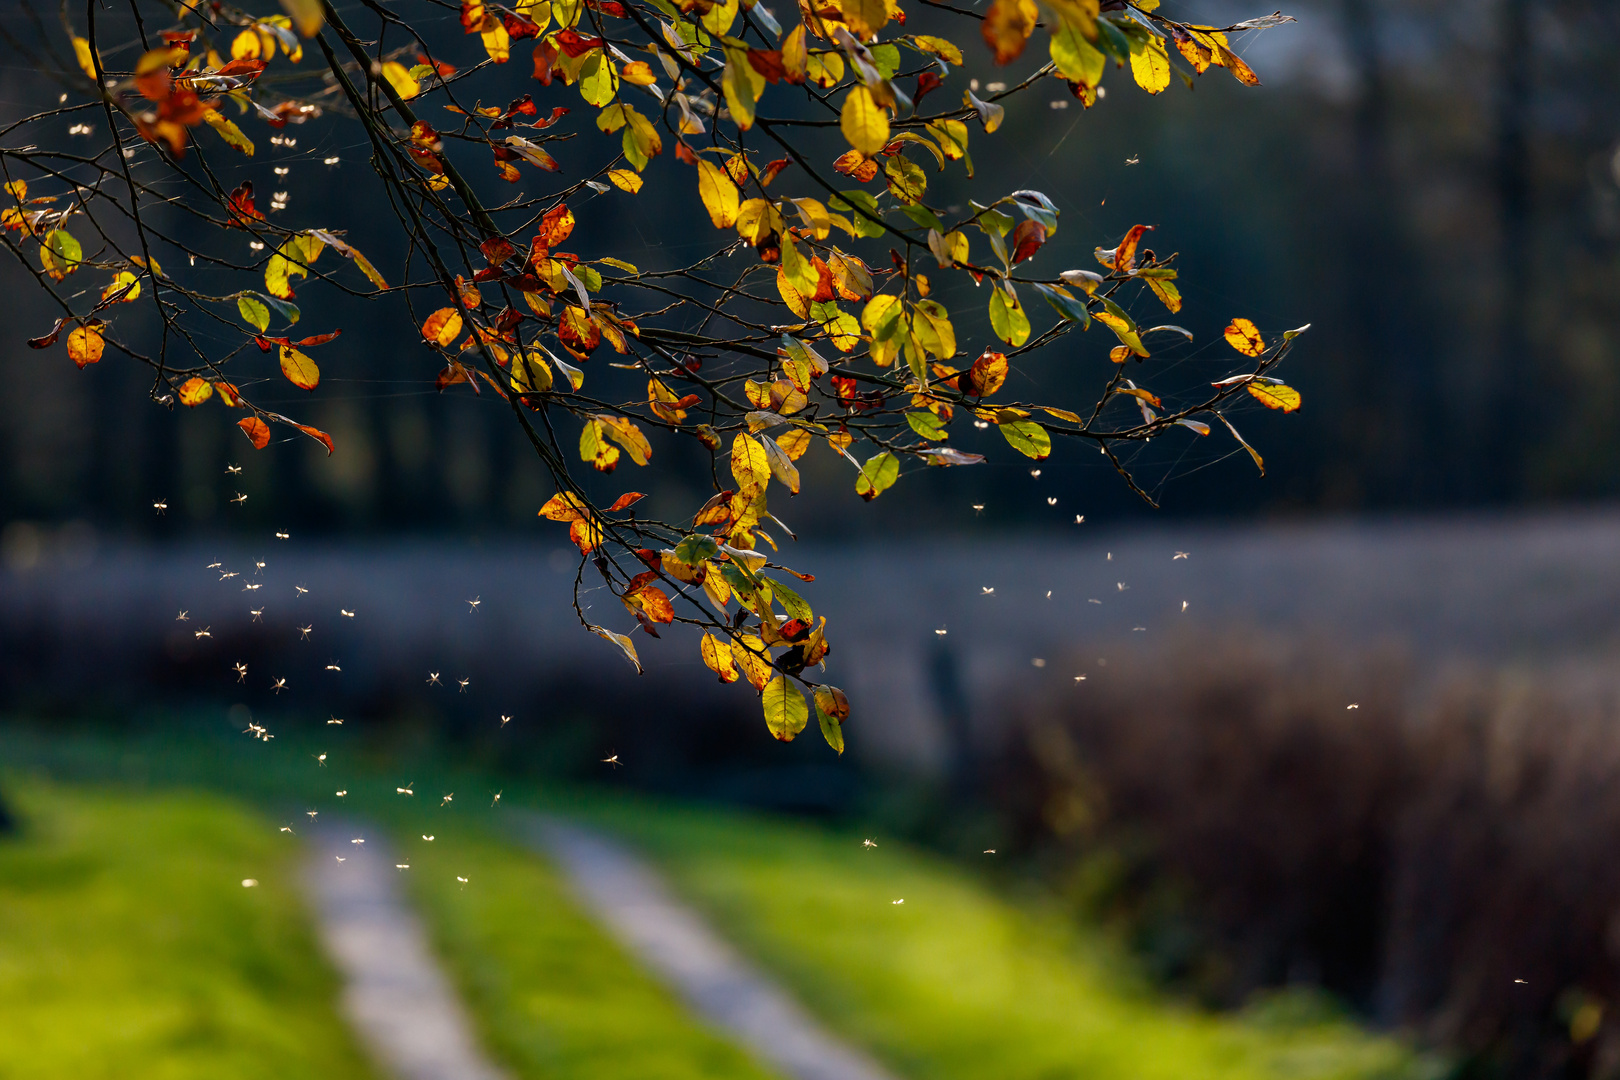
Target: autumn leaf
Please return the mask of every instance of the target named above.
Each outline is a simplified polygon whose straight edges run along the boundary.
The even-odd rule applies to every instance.
[[[653,582],[658,575],[650,571],[634,578],[620,600],[633,612],[639,611],[656,624],[668,624],[674,621],[674,609],[666,593]]]
[[[700,197],[713,223],[716,228],[730,228],[736,223],[740,202],[740,196],[737,186],[725,170],[706,159],[700,159],[697,166],[699,175],[698,186]]]
[[[251,416],[237,422],[237,426],[243,431],[255,448],[262,449],[268,445],[270,437],[269,425],[257,416]]]
[[[199,377],[192,377],[180,386],[178,390],[178,397],[181,404],[190,407],[197,407],[213,396],[214,388],[212,383]]]
[[[1296,411],[1302,406],[1302,398],[1298,391],[1284,384],[1252,381],[1245,385],[1248,393],[1269,408],[1288,413]]]
[[[1021,55],[1027,41],[1034,31],[1039,15],[1033,0],[995,0],[981,23],[981,36],[993,52],[996,64],[1007,64]]]
[[[705,633],[700,640],[700,653],[703,663],[718,675],[720,683],[727,684],[736,682],[741,675],[729,645],[709,633]]]
[[[629,492],[622,495],[608,508],[608,512],[619,512],[628,508],[637,502],[646,497],[642,492]]]
[[[306,354],[291,346],[283,345],[280,349],[280,367],[286,378],[301,389],[312,390],[318,385],[320,377],[319,369],[313,360]]]
[[[617,646],[629,662],[633,664],[638,674],[642,673],[642,666],[636,651],[634,643],[628,636],[600,627],[589,627],[594,633]]]
[[[583,519],[587,513],[587,506],[578,496],[571,492],[561,492],[551,497],[538,512],[539,516],[555,521],[570,522]]]
[[[845,99],[840,115],[840,128],[846,139],[853,148],[869,157],[875,155],[889,143],[890,127],[887,114],[876,102],[870,90],[862,84],[851,89]]]
[[[738,491],[745,494],[765,490],[771,476],[770,461],[764,448],[757,439],[745,433],[738,433],[733,442],[731,456],[731,472],[738,485]]]
[[[849,703],[843,691],[836,687],[828,685],[821,685],[814,688],[813,697],[819,725],[828,744],[841,755],[844,749],[842,725],[849,715]]]
[[[463,317],[456,308],[446,307],[433,312],[424,323],[422,329],[423,338],[431,343],[448,348],[459,337],[463,326]]]
[[[1246,318],[1235,318],[1224,332],[1225,339],[1232,347],[1245,356],[1258,357],[1265,351],[1266,346],[1262,337],[1255,324]]]
[[[104,339],[99,326],[85,325],[74,328],[69,334],[66,344],[69,357],[81,369],[100,360],[104,350]]]
[[[1133,77],[1139,86],[1151,94],[1158,94],[1168,87],[1170,79],[1170,64],[1164,43],[1161,39],[1153,37],[1140,50],[1131,52],[1130,60]]]
[[[997,287],[992,292],[989,304],[989,313],[992,329],[1000,339],[1015,347],[1022,346],[1027,340],[1031,330],[1029,320],[1015,294],[1010,294],[1004,287]]]
[[[808,720],[808,707],[801,691],[785,675],[777,675],[762,690],[762,707],[767,726],[773,736],[782,742],[791,741],[802,731]]]

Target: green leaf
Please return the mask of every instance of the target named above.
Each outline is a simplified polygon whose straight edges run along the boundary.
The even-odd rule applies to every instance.
[[[250,296],[244,294],[237,297],[239,313],[244,322],[261,333],[268,329],[270,314],[269,308],[262,302]]]
[[[1014,347],[1022,346],[1028,339],[1030,332],[1030,323],[1016,296],[1009,296],[1005,290],[998,287],[993,291],[989,304],[989,314],[992,327],[997,336]]]
[[[692,534],[685,537],[674,547],[675,558],[685,564],[694,566],[719,554],[719,545],[712,537],[700,534]]]
[[[785,676],[778,675],[766,684],[762,696],[762,709],[769,731],[780,741],[792,741],[804,728],[808,720],[808,706],[801,691]]]
[[[809,623],[814,616],[811,607],[800,595],[777,579],[758,575],[763,580],[769,583],[774,597],[789,617]]]
[[[922,204],[909,204],[903,203],[897,208],[921,227],[937,229],[943,233],[946,229],[945,225],[935,213]]]
[[[1089,328],[1090,314],[1086,304],[1063,287],[1035,283],[1034,286],[1064,320],[1078,323],[1082,329]]]
[[[941,441],[947,438],[948,434],[939,416],[929,411],[915,411],[906,413],[906,418],[913,431],[923,438],[933,441]]]
[[[832,200],[832,209],[858,209],[866,213],[851,213],[851,223],[859,236],[867,238],[882,236],[886,230],[880,223],[883,215],[874,196],[867,192],[859,190],[840,191],[840,198]]]
[[[899,472],[899,462],[893,453],[885,451],[870,458],[862,467],[856,481],[856,491],[863,499],[870,501],[889,488],[896,482]]]
[[[844,741],[841,726],[835,721],[830,718],[818,707],[816,711],[819,726],[826,742],[840,755],[844,752]]]
[[[1036,460],[1044,460],[1051,454],[1051,435],[1038,423],[1027,419],[999,425],[1001,432],[1008,443],[1014,448],[1025,455]]]

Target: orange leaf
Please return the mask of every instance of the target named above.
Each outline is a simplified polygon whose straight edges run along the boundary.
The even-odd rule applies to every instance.
[[[213,385],[206,380],[199,377],[194,377],[187,380],[179,389],[178,394],[181,404],[191,407],[195,407],[201,404],[211,397],[214,391]]]
[[[627,508],[645,497],[644,493],[636,492],[629,492],[620,496],[609,508],[609,512],[617,512]]]
[[[450,346],[461,333],[463,322],[460,312],[453,308],[446,307],[433,312],[423,324],[422,331],[425,340],[446,347]]]
[[[81,369],[100,360],[104,350],[104,339],[98,326],[80,326],[69,332],[67,343],[68,355]]]
[[[255,448],[262,449],[268,445],[270,437],[270,431],[268,425],[261,419],[255,416],[245,418],[239,421],[237,426],[243,431]]]
[[[974,397],[987,397],[999,390],[1007,378],[1008,370],[1008,362],[1006,356],[999,352],[985,351],[961,377],[962,389],[965,394]]]
[[[994,51],[996,64],[1006,64],[1017,58],[1022,52],[1028,39],[1034,31],[1038,16],[1037,10],[1032,0],[996,0],[981,24],[981,33],[985,43]]]
[[[335,447],[332,439],[328,434],[314,427],[305,425],[295,424],[294,426],[307,435],[326,446],[329,456],[335,452]]]
[[[538,230],[537,238],[543,246],[550,249],[565,241],[572,233],[576,223],[571,210],[565,205],[560,205],[545,213]]]
[[[1015,265],[1032,257],[1046,241],[1047,233],[1045,227],[1036,221],[1026,220],[1018,225],[1013,235],[1013,249],[1011,262]]]

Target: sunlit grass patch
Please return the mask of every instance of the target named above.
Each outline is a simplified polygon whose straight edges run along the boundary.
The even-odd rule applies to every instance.
[[[487,1044],[515,1076],[535,1080],[618,1080],[766,1080],[770,1075],[737,1048],[709,1031],[583,914],[555,871],[533,855],[456,825],[430,843],[412,835],[406,841],[411,867],[405,879],[433,933]]]
[[[336,980],[319,952],[295,887],[296,852],[271,821],[219,796],[189,792],[139,793],[52,785],[8,776],[3,789],[24,823],[21,834],[0,839],[0,1076],[6,1080],[118,1078],[122,1080],[361,1078],[373,1076],[336,1011]]]
[[[1035,906],[1013,903],[962,870],[887,841],[866,849],[859,838],[805,826],[716,813],[662,809],[656,813],[595,804],[590,816],[635,841],[658,859],[683,893],[710,914],[716,925],[797,991],[832,1027],[869,1048],[905,1076],[934,1078],[1044,1080],[1300,1077],[1324,1080],[1427,1075],[1433,1067],[1393,1040],[1375,1037],[1319,1011],[1274,1008],[1245,1017],[1215,1017],[1150,993],[1105,940]]]

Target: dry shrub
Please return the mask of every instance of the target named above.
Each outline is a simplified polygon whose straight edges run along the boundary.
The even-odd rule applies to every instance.
[[[1306,982],[1332,990],[1381,1024],[1405,1029],[1451,1051],[1476,1075],[1610,1076],[1620,1069],[1620,675],[1596,665],[1528,673],[1428,672],[1392,653],[1347,654],[1322,644],[1229,634],[1121,656],[1026,706],[998,763],[990,792],[1023,843],[1087,912],[1124,928],[1159,974],[1219,1003],[1237,1004],[1259,988]]]

